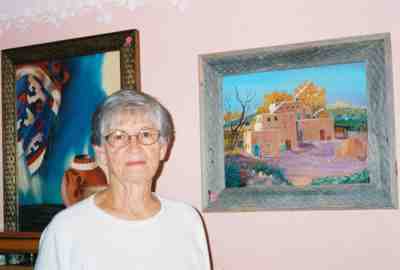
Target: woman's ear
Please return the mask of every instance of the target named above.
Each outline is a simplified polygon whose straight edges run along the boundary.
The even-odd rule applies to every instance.
[[[96,161],[101,167],[105,167],[106,165],[106,157],[105,150],[102,146],[96,145],[92,145],[93,148],[95,152],[95,155]]]
[[[168,145],[167,143],[163,143],[161,144],[160,155],[160,161],[166,161],[168,158]]]
[[[95,159],[97,164],[103,171],[106,175],[107,181],[109,184],[109,175],[110,175],[108,166],[107,165],[107,161],[106,154],[105,150],[103,146],[96,145],[92,145],[93,148],[95,152]]]

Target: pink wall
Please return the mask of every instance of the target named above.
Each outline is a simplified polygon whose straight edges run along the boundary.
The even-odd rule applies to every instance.
[[[349,36],[386,32],[391,32],[392,38],[394,89],[400,88],[400,1],[385,0],[322,1],[318,0],[298,1],[283,0],[277,1],[203,0],[190,2],[184,13],[165,2],[165,6],[149,4],[132,12],[120,9],[113,10],[113,21],[107,25],[98,23],[88,15],[80,16],[64,21],[60,27],[44,24],[34,24],[31,30],[24,32],[12,28],[0,37],[0,49],[134,28],[139,29],[141,36],[141,56],[142,86],[145,91],[160,98],[171,111],[174,116],[177,129],[177,138],[170,161],[166,164],[163,177],[159,182],[158,190],[162,195],[186,201],[200,207],[201,203],[200,140],[199,114],[198,55],[207,53],[294,43]],[[367,270],[399,268],[400,246],[400,214],[398,210],[365,210],[361,211],[287,211],[232,213],[213,213],[203,214],[208,230],[216,270],[263,269],[298,269],[317,270],[360,269]],[[395,104],[399,103],[399,93],[395,90]],[[397,141],[397,156],[399,156],[400,137]],[[395,123],[399,127],[398,117]],[[397,116],[400,111],[396,109]]]

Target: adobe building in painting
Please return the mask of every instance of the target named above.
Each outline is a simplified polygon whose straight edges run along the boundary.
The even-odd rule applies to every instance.
[[[244,132],[243,141],[245,151],[250,154],[262,159],[266,157],[279,157],[280,152],[287,150],[297,150],[300,142],[309,141],[323,141],[333,139],[335,135],[334,122],[330,114],[326,113],[323,108],[313,113],[311,107],[299,102],[298,98],[300,94],[313,84],[307,82],[296,91],[295,101],[283,101],[279,103],[272,103],[269,107],[269,112],[263,113],[256,115],[254,127]]]

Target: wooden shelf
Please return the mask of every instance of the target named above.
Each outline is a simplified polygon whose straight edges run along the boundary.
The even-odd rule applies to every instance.
[[[7,253],[32,253],[36,254],[38,252],[38,248],[40,236],[40,232],[0,232],[0,253],[4,254]],[[0,270],[32,270],[34,266],[16,265],[3,265],[5,266],[0,266]]]
[[[31,270],[34,268],[31,266],[26,266],[10,265],[6,265],[4,266],[0,266],[0,270]]]
[[[40,236],[40,232],[0,232],[0,253],[13,253],[11,252],[20,253],[37,253]]]

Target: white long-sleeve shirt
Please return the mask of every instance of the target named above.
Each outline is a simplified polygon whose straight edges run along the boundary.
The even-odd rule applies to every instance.
[[[210,270],[210,265],[208,248],[203,225],[199,215],[193,208],[185,204],[160,198],[161,206],[159,213],[149,219],[138,221],[131,221],[120,219],[106,213],[95,205],[94,195],[86,199],[56,215],[44,231],[40,240],[39,253],[35,266],[35,270],[127,270],[131,269],[140,270],[158,270],[163,269],[186,270]]]

